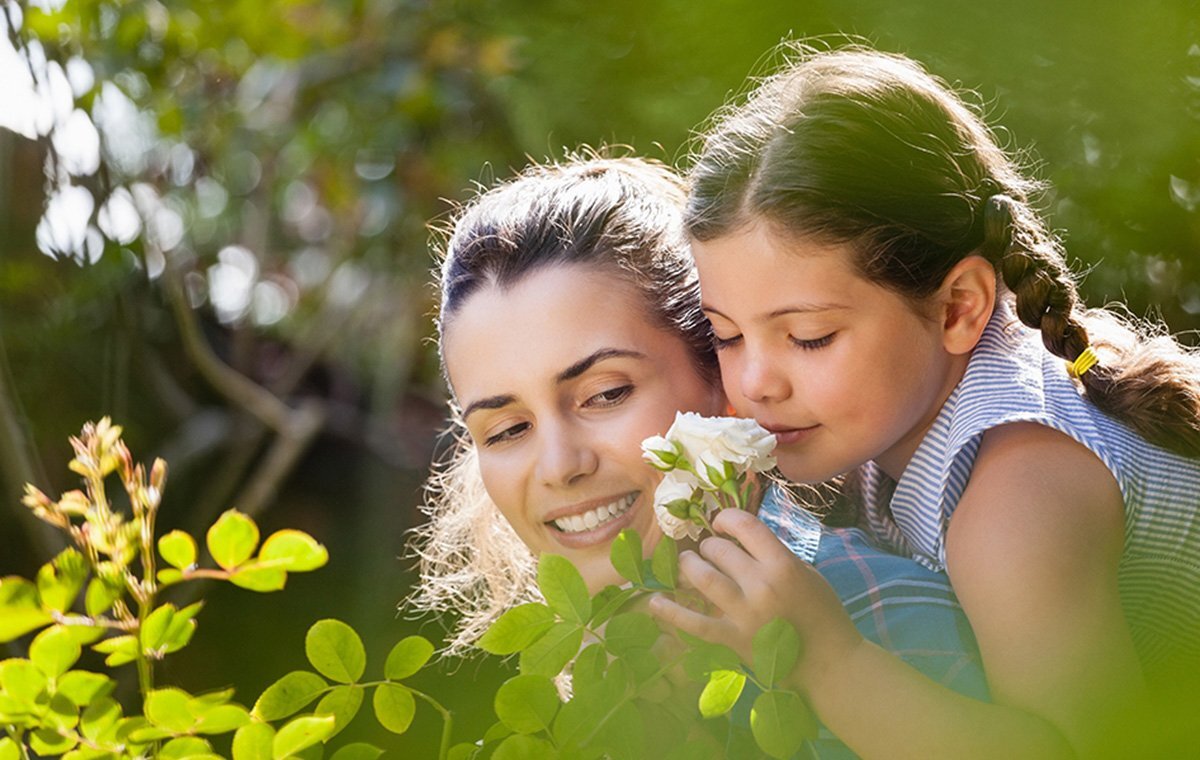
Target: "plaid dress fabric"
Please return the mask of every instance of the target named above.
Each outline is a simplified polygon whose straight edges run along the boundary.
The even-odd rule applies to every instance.
[[[870,640],[893,653],[936,682],[968,696],[986,700],[989,692],[974,636],[944,572],[931,570],[910,558],[892,554],[876,546],[866,532],[857,528],[827,528],[815,516],[786,500],[776,489],[769,489],[758,516],[800,559],[811,563],[833,587],[860,633]],[[822,758],[853,758],[854,753],[822,727],[821,736],[807,748],[810,756]]]

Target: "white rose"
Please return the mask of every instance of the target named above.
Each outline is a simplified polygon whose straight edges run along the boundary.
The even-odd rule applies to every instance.
[[[674,515],[669,512],[666,505],[677,500],[692,500],[696,485],[672,477],[673,473],[664,477],[656,490],[654,498],[654,506],[656,518],[665,535],[677,540],[689,536],[693,541],[699,538],[702,526],[690,519]]]
[[[662,436],[653,436],[644,440],[641,445],[644,460],[657,469],[666,472],[674,470],[681,452],[677,444]]]
[[[731,464],[736,474],[767,471],[777,464],[772,454],[776,443],[776,437],[751,419],[724,417],[711,418],[688,412],[678,414],[666,438],[681,447],[683,455],[691,462],[700,478],[710,487],[715,487],[708,475],[708,466],[723,472],[726,461]]]

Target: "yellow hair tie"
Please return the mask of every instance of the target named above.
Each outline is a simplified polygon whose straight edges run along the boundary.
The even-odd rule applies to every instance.
[[[1097,364],[1099,363],[1099,358],[1091,346],[1083,350],[1075,360],[1069,366],[1069,372],[1074,377],[1080,377]]]

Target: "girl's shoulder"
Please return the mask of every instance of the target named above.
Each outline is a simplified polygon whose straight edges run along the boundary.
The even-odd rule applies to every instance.
[[[1102,554],[1114,563],[1121,557],[1125,525],[1125,505],[1121,490],[1112,470],[1089,448],[1068,434],[1036,422],[1016,422],[988,429],[983,433],[971,474],[947,530],[946,548],[948,564],[1006,558],[1010,561],[1020,558],[1035,564],[1069,561],[1076,551],[1091,555]]]

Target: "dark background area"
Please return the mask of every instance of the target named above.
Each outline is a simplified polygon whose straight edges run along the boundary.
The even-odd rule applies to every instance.
[[[50,547],[19,504],[21,483],[32,481],[53,495],[76,486],[66,439],[87,420],[111,414],[140,461],[163,455],[172,466],[159,526],[200,534],[231,505],[253,513],[267,529],[296,526],[330,547],[330,565],[269,596],[213,584],[193,645],[164,664],[160,679],[196,691],[235,683],[247,701],[276,677],[303,665],[303,632],[320,617],[341,617],[362,632],[376,673],[392,644],[414,630],[438,640],[439,624],[408,620],[396,607],[412,583],[404,533],[419,522],[420,488],[444,420],[444,393],[431,341],[430,224],[483,183],[580,144],[617,143],[677,165],[684,164],[689,139],[712,111],[773,61],[768,52],[780,39],[845,34],[911,56],[973,95],[1007,145],[1052,186],[1042,204],[1082,274],[1089,305],[1118,301],[1181,332],[1200,328],[1200,6],[1189,0],[1077,3],[882,2],[569,2],[365,0],[193,3],[164,0],[74,0],[30,6],[7,1],[10,45],[54,66],[85,60],[94,80],[77,87],[72,104],[100,126],[100,166],[72,172],[51,134],[0,130],[0,574],[32,575]],[[470,660],[416,679],[462,715],[456,736],[477,737],[491,720],[488,706],[503,667]],[[67,185],[86,189],[93,199],[93,246],[37,242],[47,203]],[[363,717],[350,733],[383,742],[399,756],[426,757],[441,728],[434,714],[421,705],[411,735],[390,739]],[[140,235],[118,235],[96,210],[127,190],[143,218]]]

